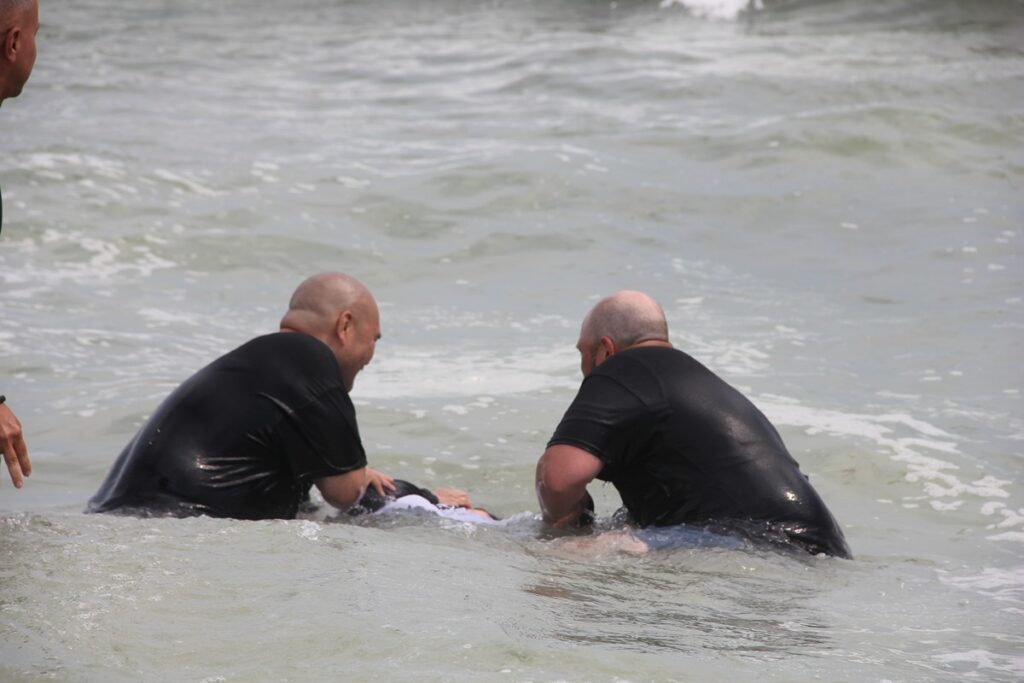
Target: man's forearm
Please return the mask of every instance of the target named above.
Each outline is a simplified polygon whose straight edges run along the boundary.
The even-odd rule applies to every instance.
[[[350,507],[359,501],[366,489],[368,479],[366,466],[343,474],[330,476],[315,480],[315,484],[323,496],[326,502],[339,509],[344,510]]]
[[[558,528],[576,525],[583,515],[593,510],[593,503],[585,485],[579,486],[569,490],[559,491],[548,487],[542,479],[537,484],[537,494],[543,516],[543,521],[548,525]]]
[[[539,460],[536,471],[536,492],[545,523],[557,527],[562,527],[577,524],[584,512],[593,510],[593,502],[586,487],[597,475],[603,467],[602,461],[594,455],[577,447],[566,444],[549,445]]]

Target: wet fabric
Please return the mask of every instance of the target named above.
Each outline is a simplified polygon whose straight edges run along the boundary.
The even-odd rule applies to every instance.
[[[678,525],[665,527],[649,527],[633,531],[633,536],[647,545],[649,550],[660,551],[675,550],[685,548],[718,548],[734,550],[745,548],[744,542],[735,536],[726,534],[719,534],[704,528],[685,525]]]
[[[301,333],[275,333],[254,339],[203,368],[169,395],[121,454],[103,485],[89,503],[88,512],[119,511],[142,514],[206,515],[248,519],[293,518],[315,479],[342,474],[367,465],[357,426],[355,413],[334,355],[324,343]]]
[[[490,516],[486,516],[465,508],[453,507],[445,505],[440,505],[428,498],[415,494],[408,494],[393,499],[389,498],[383,506],[374,511],[372,515],[407,514],[425,514],[455,521],[488,526],[503,526],[507,525],[508,520],[500,520]]]
[[[389,492],[382,496],[372,487],[368,487],[360,501],[350,512],[356,514],[363,512],[375,512],[389,503],[406,496],[418,496],[426,500],[431,504],[436,506],[439,502],[436,496],[427,489],[421,488],[405,480],[394,479],[395,491]]]
[[[613,355],[588,375],[549,443],[574,445],[600,458],[604,465],[597,478],[614,483],[631,517],[642,527],[711,521],[747,530],[752,520],[767,533],[779,533],[810,552],[848,557],[850,553],[841,529],[786,448],[776,429],[748,399],[686,353],[669,347],[637,347]]]

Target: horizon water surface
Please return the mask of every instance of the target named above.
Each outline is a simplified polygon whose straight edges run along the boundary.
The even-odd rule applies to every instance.
[[[1018,681],[1024,678],[1024,425],[1021,333],[1024,328],[1024,4],[1011,0],[761,0],[461,0],[166,1],[42,0],[38,65],[22,96],[0,109],[0,169],[5,221],[0,239],[0,387],[24,425],[35,472],[21,491],[0,485],[0,680],[125,681],[148,680],[706,681]],[[695,547],[647,554],[589,553],[541,534],[532,485],[534,464],[581,380],[574,346],[580,318],[598,297],[624,287],[646,290],[663,302],[674,342],[745,392],[768,415],[845,530],[856,560],[787,556],[753,548]],[[139,519],[81,514],[120,450],[166,393],[206,362],[256,335],[275,330],[294,285],[315,271],[346,270],[369,284],[381,305],[383,338],[352,392],[371,465],[425,486],[457,486],[510,523],[498,528],[413,516],[354,522],[322,510],[297,520]],[[611,487],[595,486],[598,512],[607,528],[620,501]]]

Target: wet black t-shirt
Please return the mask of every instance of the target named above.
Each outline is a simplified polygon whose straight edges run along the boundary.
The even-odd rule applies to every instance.
[[[348,472],[367,465],[354,410],[334,356],[326,345],[309,335],[289,332],[258,337],[220,358],[193,375],[167,397],[119,457],[103,485],[89,503],[89,512],[123,511],[136,513],[203,514],[244,519],[293,518],[315,479]]]
[[[711,522],[738,529],[755,527],[775,533],[811,551],[846,557],[850,555],[842,531],[783,443],[776,429],[750,401],[689,355],[669,347],[637,347],[613,355],[587,377],[548,444],[571,444],[600,458],[605,465],[597,477],[614,484],[631,516],[642,526]]]

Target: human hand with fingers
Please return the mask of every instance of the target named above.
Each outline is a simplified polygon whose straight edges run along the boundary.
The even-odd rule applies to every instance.
[[[386,475],[371,468],[366,467],[367,477],[367,489],[372,488],[382,497],[395,491],[396,487],[393,477]]]
[[[466,492],[457,489],[449,488],[437,488],[432,491],[437,498],[439,504],[452,507],[467,508],[472,508],[472,504]]]
[[[0,451],[9,471],[12,482],[16,488],[21,488],[24,483],[24,477],[30,476],[32,469],[20,422],[6,403],[6,398],[0,395]]]

